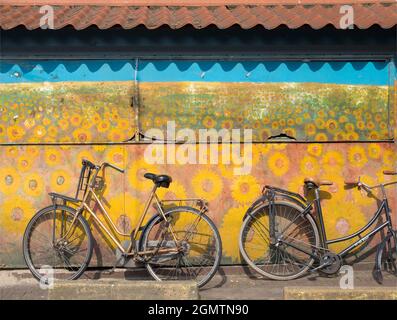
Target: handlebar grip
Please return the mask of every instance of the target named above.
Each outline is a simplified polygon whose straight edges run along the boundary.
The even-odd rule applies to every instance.
[[[105,163],[105,165],[110,167],[122,173],[124,173],[124,170],[116,166],[109,163]]]
[[[352,186],[350,187],[358,186],[358,182],[356,181],[344,181],[344,184],[347,186]]]
[[[397,175],[397,171],[388,170],[384,170],[383,173],[385,175]]]

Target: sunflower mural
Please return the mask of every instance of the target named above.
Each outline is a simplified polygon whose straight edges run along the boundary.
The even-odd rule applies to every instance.
[[[355,231],[369,220],[376,206],[376,195],[366,195],[355,189],[345,190],[344,179],[355,179],[359,176],[369,184],[392,179],[383,175],[382,170],[396,168],[396,149],[393,143],[379,141],[391,138],[391,129],[395,128],[395,117],[389,99],[389,88],[385,85],[354,85],[302,82],[298,83],[248,82],[244,75],[244,82],[193,81],[143,82],[139,84],[141,98],[139,123],[143,132],[153,127],[165,131],[168,119],[176,122],[176,129],[191,128],[197,136],[198,129],[253,129],[252,159],[244,158],[244,148],[231,150],[236,157],[252,161],[252,169],[244,175],[236,175],[237,163],[199,164],[156,164],[145,161],[146,144],[125,143],[134,133],[137,125],[134,111],[131,107],[131,98],[134,92],[134,81],[17,83],[0,83],[0,239],[6,239],[12,251],[5,254],[0,248],[0,265],[7,265],[11,254],[14,266],[23,266],[20,242],[27,223],[37,210],[51,203],[47,193],[51,191],[75,196],[82,158],[98,163],[107,161],[127,170],[124,175],[108,169],[104,174],[104,190],[100,190],[100,197],[107,203],[112,219],[120,229],[127,232],[133,227],[153,184],[142,176],[147,172],[170,174],[173,179],[169,189],[159,189],[160,198],[172,199],[198,197],[209,201],[209,215],[216,223],[222,236],[224,251],[224,263],[239,263],[238,238],[243,216],[247,208],[260,194],[262,187],[267,184],[278,186],[303,194],[303,181],[305,177],[329,179],[334,182],[333,186],[321,188],[325,223],[330,238],[343,236]],[[113,250],[105,251],[108,241],[91,221],[98,244],[97,265],[112,265],[114,261]],[[299,143],[266,142],[268,138],[282,133],[295,137]],[[396,189],[389,191],[392,208],[396,205]],[[229,145],[217,145],[218,159]],[[253,247],[258,239],[252,235]],[[159,153],[159,159],[167,155]],[[155,208],[150,208],[150,216]]]
[[[121,142],[131,137],[135,129],[134,117],[131,112],[130,99],[133,89],[130,82],[108,83],[101,82],[89,83],[62,82],[64,83],[33,83],[1,84],[0,104],[4,111],[0,114],[0,143],[21,143],[25,142],[38,143],[55,143],[61,141],[65,136],[69,136],[72,142],[78,143],[107,142]]]
[[[389,127],[388,86],[378,86],[311,83],[252,83],[248,84],[231,82],[225,83],[213,82],[209,83],[201,82],[149,82],[141,84],[140,91],[145,98],[143,105],[145,111],[141,116],[144,130],[151,128],[159,128],[165,131],[167,120],[176,121],[176,128],[237,129],[249,128],[253,130],[253,141],[264,141],[270,137],[283,133],[304,141],[334,141],[379,140],[388,139],[392,136]]]

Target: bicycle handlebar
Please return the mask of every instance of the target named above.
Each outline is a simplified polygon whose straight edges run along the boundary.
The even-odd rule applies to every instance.
[[[123,173],[126,172],[122,169],[112,164],[105,162],[101,165],[104,167],[104,168],[108,166],[109,167],[114,169],[115,170],[120,171],[118,172]]]
[[[361,181],[361,177],[358,177],[358,181],[345,181],[345,185],[348,187],[356,187],[360,190],[361,188],[367,191],[367,192],[371,192],[371,190],[377,188],[381,187],[381,185],[370,186]]]
[[[122,173],[124,173],[124,170],[114,165],[107,162],[102,163],[100,166],[96,165],[90,161],[86,159],[83,159],[82,162],[83,165],[87,165],[88,166],[92,169],[95,169],[99,170],[101,168],[109,167]]]

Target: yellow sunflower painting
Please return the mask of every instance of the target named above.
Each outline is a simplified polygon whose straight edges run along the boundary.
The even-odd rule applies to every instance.
[[[94,145],[93,148],[94,151],[97,152],[102,152],[106,150],[107,148],[107,146],[105,145]]]
[[[32,161],[36,159],[40,153],[40,148],[37,146],[27,146],[26,149],[26,156],[30,158],[31,162]]]
[[[305,132],[308,136],[312,136],[315,135],[316,131],[316,126],[314,124],[310,123],[305,125]]]
[[[272,144],[272,149],[275,150],[285,150],[287,146],[287,144],[285,143],[276,143]]]
[[[342,154],[338,151],[327,151],[322,158],[320,163],[323,167],[324,172],[328,173],[339,172],[340,172],[344,164],[344,158]]]
[[[208,169],[201,169],[194,175],[191,182],[194,193],[199,197],[201,197],[207,200],[213,200],[219,196],[223,190],[223,182],[221,177],[215,172]]]
[[[235,262],[240,262],[238,235],[240,231],[242,220],[247,208],[243,206],[239,206],[230,208],[223,217],[222,223],[219,229],[219,231],[222,241],[222,248],[224,255],[229,257]]]
[[[46,164],[53,167],[59,165],[62,161],[62,154],[60,150],[60,149],[49,147],[51,148],[46,148],[44,152],[44,157]]]
[[[379,159],[381,157],[382,153],[381,148],[379,144],[369,144],[369,146],[367,148],[368,156],[372,159]]]
[[[290,164],[290,162],[287,156],[287,155],[284,154],[280,152],[274,152],[268,159],[268,166],[273,174],[276,176],[282,176],[288,172]]]
[[[293,192],[301,194],[299,195],[303,195],[305,194],[304,185],[304,177],[299,175],[289,180],[287,186],[289,191],[290,190]]]
[[[217,167],[222,177],[228,179],[232,179],[235,177],[234,172],[234,171],[236,167],[233,165],[228,165],[220,163]]]
[[[185,189],[184,185],[183,185],[177,181],[172,181],[169,188],[160,188],[157,190],[157,194],[160,198],[161,199],[170,199],[168,200],[177,199],[186,199],[187,197],[186,189]]]
[[[108,131],[110,127],[110,123],[108,121],[104,120],[102,121],[101,121],[95,126],[97,127],[97,131],[101,133],[105,132],[109,132]]]
[[[19,235],[23,233],[31,217],[34,215],[35,211],[30,201],[21,196],[17,196],[13,195],[15,196],[8,197],[4,202],[0,204],[0,208],[1,212],[0,217],[0,225],[7,230],[7,232],[11,233],[15,235]]]
[[[14,195],[19,189],[21,178],[17,171],[14,167],[2,167],[4,168],[0,168],[0,193],[2,193],[6,195]]]
[[[44,193],[44,181],[41,174],[36,173],[29,173],[28,175],[24,177],[23,186],[24,193],[29,196],[34,197],[39,197],[43,195]]]
[[[150,172],[150,173],[159,174],[157,167],[151,164],[149,164],[142,158],[137,160],[133,160],[131,165],[127,169],[127,175],[130,186],[136,190],[141,191],[149,191],[153,184],[149,179],[144,178],[144,174]]]
[[[304,156],[300,162],[300,171],[304,176],[313,177],[317,176],[317,173],[318,175],[320,169],[319,164],[317,159],[311,156]]]
[[[126,157],[125,148],[120,146],[116,146],[118,147],[109,147],[105,154],[105,161],[115,165],[123,167],[125,165],[127,156]]]
[[[81,168],[82,164],[82,160],[85,159],[90,161],[94,163],[96,163],[96,158],[93,153],[88,150],[82,150],[76,155],[75,160],[75,165],[77,168]]]
[[[110,130],[109,130],[107,135],[110,142],[121,142],[128,139],[129,138],[128,136],[129,132],[127,132],[124,130],[118,128],[114,128]]]
[[[394,168],[396,164],[396,153],[391,150],[388,149],[383,151],[383,162],[385,165],[392,166]]]
[[[79,127],[82,122],[83,119],[82,118],[78,113],[73,113],[70,117],[70,121],[71,125],[75,127]]]
[[[92,141],[92,137],[90,131],[86,129],[81,128],[77,128],[79,129],[74,130],[72,134],[75,141],[75,142],[82,143],[86,143]]]
[[[325,133],[321,132],[321,133],[316,134],[315,139],[315,141],[327,141],[328,139],[327,135]]]
[[[29,171],[32,167],[34,160],[34,156],[33,158],[28,155],[21,155],[17,160],[17,167],[21,172],[25,172]]]
[[[237,203],[244,204],[248,204],[252,202],[259,196],[261,189],[260,185],[255,177],[251,175],[242,175],[240,176],[236,176],[233,180],[231,186],[231,193],[232,197]]]
[[[42,138],[46,135],[47,131],[44,126],[40,125],[37,125],[33,130],[34,137],[38,140],[35,141],[41,141]]]
[[[360,207],[355,204],[351,202],[344,202],[343,206],[340,205],[340,202],[327,202],[323,207],[324,216],[325,222],[325,226],[327,234],[327,239],[333,239],[345,236],[353,233],[357,231],[362,227],[368,222]],[[358,239],[353,239],[346,241],[330,245],[331,250],[335,251],[339,251],[343,249]]]
[[[357,146],[353,146],[348,149],[348,157],[347,155],[350,164],[354,167],[362,168],[367,162],[368,160],[365,151],[365,149],[361,146],[355,145]]]
[[[55,192],[67,194],[70,189],[71,185],[71,179],[70,174],[68,171],[61,169],[51,172],[50,180],[50,184],[51,190]]]
[[[9,140],[13,142],[17,141],[23,138],[26,132],[25,131],[23,128],[17,125],[12,125],[7,128],[7,132]]]

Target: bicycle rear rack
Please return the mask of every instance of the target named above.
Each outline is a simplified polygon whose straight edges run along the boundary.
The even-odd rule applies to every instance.
[[[204,213],[208,211],[208,202],[203,199],[197,198],[188,198],[186,199],[169,199],[161,200],[160,202],[161,206],[168,208],[169,207],[170,208],[180,206],[190,206],[197,209],[202,213]]]
[[[267,185],[263,188],[262,193],[265,193],[266,190],[270,190],[275,192],[281,194],[294,197],[300,200],[301,202],[306,203],[307,201],[306,199],[299,194],[283,189]]]

